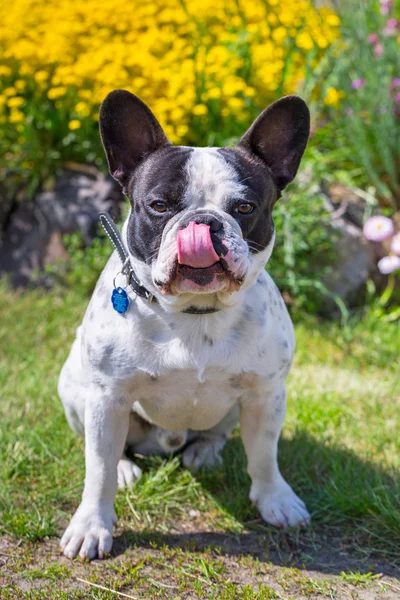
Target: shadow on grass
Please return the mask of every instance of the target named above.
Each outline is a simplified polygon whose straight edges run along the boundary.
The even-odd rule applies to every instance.
[[[136,533],[132,530],[126,530],[115,540],[113,555],[121,554],[128,547],[134,544],[144,547],[156,545],[201,552],[211,547],[229,555],[247,555],[279,565],[302,567],[327,573],[338,573],[349,570],[365,572],[376,570],[399,578],[398,562],[400,554],[400,486],[393,473],[389,473],[347,449],[324,443],[302,432],[298,432],[290,439],[282,439],[280,443],[280,465],[283,475],[306,503],[312,516],[312,527],[300,530],[280,531],[264,523],[248,499],[250,481],[246,471],[246,458],[241,440],[237,437],[230,440],[223,451],[223,467],[201,472],[196,476],[206,494],[212,497],[222,511],[244,525],[243,533],[234,533],[228,526],[222,531],[205,531],[198,525],[193,527],[196,531],[168,534],[146,530]]]

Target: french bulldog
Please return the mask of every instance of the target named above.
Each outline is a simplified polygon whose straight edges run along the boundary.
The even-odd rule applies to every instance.
[[[122,229],[122,239],[137,281],[148,291],[148,300],[126,288],[131,304],[123,315],[114,310],[110,297],[122,262],[114,251],[99,279],[68,358],[61,372],[58,390],[71,428],[85,437],[86,478],[81,502],[60,542],[65,557],[102,558],[111,551],[113,526],[116,521],[114,501],[118,485],[130,485],[141,471],[125,454],[127,445],[165,454],[183,447],[182,464],[193,469],[217,463],[228,436],[239,422],[251,481],[250,498],[266,522],[279,527],[308,525],[310,517],[305,505],[280,474],[277,459],[277,447],[286,408],[285,381],[291,366],[295,344],[293,327],[280,292],[265,269],[272,252],[275,236],[272,209],[287,184],[293,180],[308,141],[310,121],[308,107],[299,96],[284,96],[263,111],[234,148],[197,148],[172,145],[150,109],[137,97],[125,90],[115,90],[106,97],[100,109],[100,129],[111,175],[120,183],[130,201],[130,211]]]

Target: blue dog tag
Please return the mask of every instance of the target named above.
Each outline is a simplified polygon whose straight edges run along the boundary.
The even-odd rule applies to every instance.
[[[113,307],[118,313],[123,314],[128,310],[129,304],[129,299],[128,295],[124,289],[120,287],[118,287],[113,290],[111,298],[112,303]]]

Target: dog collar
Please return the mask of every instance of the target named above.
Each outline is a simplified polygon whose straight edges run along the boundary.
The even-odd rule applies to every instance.
[[[145,287],[140,284],[131,264],[128,253],[125,248],[119,231],[110,215],[106,213],[100,213],[99,216],[100,222],[104,230],[118,254],[123,266],[122,268],[122,272],[127,278],[127,282],[130,286],[136,295],[146,299],[149,302],[157,302],[157,300],[152,293],[148,291]]]
[[[100,213],[99,216],[100,223],[111,242],[117,252],[122,264],[122,274],[126,275],[128,286],[129,284],[135,294],[145,299],[150,303],[153,302],[158,303],[156,297],[143,286],[140,283],[132,267],[128,253],[124,246],[120,232],[109,214],[105,213]],[[218,309],[210,307],[202,309],[190,305],[188,308],[181,311],[186,314],[212,314],[218,312]]]

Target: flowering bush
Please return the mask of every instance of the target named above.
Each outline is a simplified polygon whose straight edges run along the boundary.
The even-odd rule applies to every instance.
[[[389,218],[378,215],[369,218],[365,223],[363,229],[364,235],[368,240],[381,243],[386,240],[390,240],[389,254],[380,259],[378,263],[378,268],[381,273],[386,275],[400,269],[400,233],[394,234],[395,229],[393,221]]]
[[[232,0],[145,0],[141,1],[111,0],[107,2],[71,0],[15,0],[0,4],[0,74],[2,85],[0,100],[0,143],[5,149],[6,167],[30,177],[47,175],[60,160],[81,160],[101,164],[103,160],[96,124],[99,104],[110,90],[120,87],[134,92],[150,105],[172,141],[199,144],[217,144],[239,135],[259,111],[279,95],[295,91],[298,83],[305,75],[306,64],[316,64],[338,34],[338,16],[328,8],[315,9],[308,0],[255,0],[251,2]]]
[[[373,242],[383,244],[383,250],[388,254],[380,259],[377,264],[379,271],[384,275],[389,276],[386,288],[379,299],[375,299],[374,305],[372,311],[377,317],[393,321],[400,319],[400,307],[398,301],[398,287],[396,284],[396,279],[398,284],[399,280],[396,276],[396,272],[400,275],[400,232],[395,234],[395,227],[394,223],[391,219],[381,215],[368,218],[364,225],[363,232],[366,239]]]
[[[371,194],[376,196],[382,207],[392,213],[400,208],[400,149],[399,128],[400,106],[400,83],[399,62],[400,23],[396,11],[400,11],[400,4],[395,5],[391,0],[370,0],[363,2],[356,0],[333,2],[341,21],[341,37],[329,50],[320,69],[310,76],[307,89],[316,101],[324,99],[329,119],[328,124],[317,132],[315,143],[332,154],[332,165],[335,170],[341,168],[352,172],[359,185],[364,188],[370,187]]]

